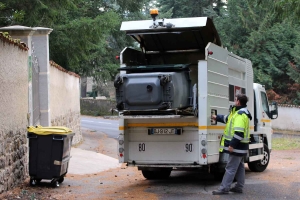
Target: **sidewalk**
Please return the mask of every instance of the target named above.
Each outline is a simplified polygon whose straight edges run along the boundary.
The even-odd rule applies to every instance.
[[[111,169],[118,168],[121,166],[121,165],[117,159],[107,156],[103,154],[85,150],[78,148],[72,148],[70,153],[72,157],[71,158],[69,162],[68,174],[78,174],[76,175],[92,174],[97,173]]]

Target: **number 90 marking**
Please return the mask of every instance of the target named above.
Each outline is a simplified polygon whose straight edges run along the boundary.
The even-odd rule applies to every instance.
[[[188,152],[192,152],[193,150],[193,144],[192,143],[189,143],[185,144],[185,151]]]

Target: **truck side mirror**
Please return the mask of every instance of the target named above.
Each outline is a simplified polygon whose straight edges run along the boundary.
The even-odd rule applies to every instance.
[[[273,103],[269,106],[271,106],[270,117],[272,119],[277,119],[278,117],[278,107],[277,102],[271,102]]]

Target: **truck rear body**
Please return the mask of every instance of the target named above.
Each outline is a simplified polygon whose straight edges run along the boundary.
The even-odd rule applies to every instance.
[[[228,114],[230,105],[234,105],[234,98],[237,93],[245,93],[249,99],[247,107],[250,112],[255,115],[256,119],[251,121],[251,135],[250,152],[245,161],[258,161],[263,158],[264,136],[270,149],[271,135],[270,119],[267,114],[260,114],[264,107],[261,103],[264,88],[259,88],[259,84],[253,84],[253,71],[251,61],[233,54],[222,48],[218,34],[210,18],[201,17],[197,18],[167,19],[160,23],[161,27],[153,28],[153,20],[123,22],[121,29],[140,43],[142,52],[127,47],[122,51],[120,57],[121,63],[120,74],[115,81],[117,105],[120,114],[119,131],[119,162],[138,167],[141,169],[162,168],[180,169],[185,168],[208,168],[212,165],[227,162],[226,156],[219,154],[220,141],[226,124],[212,122],[211,114]],[[173,25],[171,29],[163,26],[168,23]],[[255,122],[259,117],[259,123]]]

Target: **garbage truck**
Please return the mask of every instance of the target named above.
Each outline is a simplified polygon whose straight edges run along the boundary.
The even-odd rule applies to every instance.
[[[154,20],[128,21],[122,22],[121,30],[136,41],[138,48],[125,47],[119,56],[120,62],[119,72],[114,81],[116,96],[116,108],[119,113],[118,157],[120,163],[137,167],[146,179],[155,179],[168,178],[172,170],[202,170],[213,175],[219,179],[224,172],[229,154],[219,152],[221,138],[226,125],[212,121],[212,115],[219,114],[227,115],[234,102],[235,95],[242,93],[247,95],[249,99],[247,107],[254,117],[250,124],[251,135],[248,154],[244,159],[251,171],[262,172],[267,168],[270,158],[272,135],[271,120],[278,117],[278,108],[275,102],[269,103],[264,85],[253,83],[254,75],[251,61],[236,55],[223,48],[217,31],[211,19],[206,17],[202,17],[167,19],[157,19],[157,13],[150,14]]]

